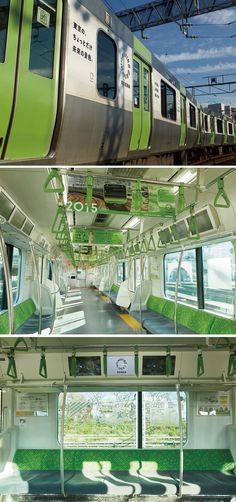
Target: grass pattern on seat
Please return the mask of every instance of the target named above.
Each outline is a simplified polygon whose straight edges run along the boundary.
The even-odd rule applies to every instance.
[[[105,461],[110,462],[112,471],[129,471],[131,464],[139,462],[156,462],[158,471],[179,470],[179,450],[145,450],[132,450],[118,449],[114,450],[100,449],[74,449],[72,450],[65,450],[65,470],[69,470],[82,471],[84,462],[93,462],[97,463]],[[189,470],[210,471],[208,470],[226,471],[231,472],[235,466],[230,450],[226,449],[210,449],[190,450],[186,449],[184,452],[184,469]],[[15,454],[13,462],[17,465],[20,470],[60,470],[60,450],[37,450],[17,450]]]
[[[28,299],[21,303],[14,306],[14,331],[17,331],[24,323],[27,320],[35,313],[36,307],[32,299]],[[8,334],[9,332],[9,327],[8,312],[3,312],[5,313],[0,314],[0,334]]]

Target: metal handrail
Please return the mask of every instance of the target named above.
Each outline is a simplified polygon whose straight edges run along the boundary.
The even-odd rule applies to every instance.
[[[181,264],[182,266],[183,252],[184,254],[183,248],[180,253],[180,256],[178,265],[176,281],[175,296],[174,315],[174,320],[175,334],[178,334],[177,323],[177,314],[178,298],[179,286],[180,278]]]
[[[6,246],[1,227],[1,225],[5,223],[5,219],[1,217],[0,218],[0,251],[2,256],[5,281],[7,299],[7,303],[9,324],[9,333],[7,334],[11,335],[14,334],[14,318],[13,297],[12,288],[11,275],[8,258]]]
[[[61,492],[64,497],[65,497],[65,475],[64,454],[64,437],[65,417],[66,400],[67,394],[67,385],[64,385],[63,401],[62,406],[61,427],[60,448],[60,468],[61,488]]]
[[[39,320],[38,318],[38,334],[41,335],[42,325],[42,292],[41,283],[39,275],[39,271],[37,262],[34,250],[34,245],[32,241],[29,242],[33,261],[35,269],[36,275],[37,290],[38,296]]]
[[[179,491],[178,496],[182,498],[183,480],[183,473],[184,463],[183,442],[183,431],[182,414],[181,401],[180,390],[180,386],[178,383],[176,386],[177,397],[178,411],[179,420],[180,440],[180,445],[179,443],[180,451],[180,461],[179,482]]]

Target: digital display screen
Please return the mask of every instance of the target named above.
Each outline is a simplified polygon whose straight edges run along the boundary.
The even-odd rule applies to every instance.
[[[166,375],[166,356],[158,356],[160,355],[151,356],[147,355],[149,356],[143,356],[143,361],[142,374],[147,376],[150,375],[162,376]],[[175,366],[176,356],[171,356],[171,375],[174,375],[175,371]]]
[[[17,208],[14,212],[13,217],[12,215],[11,221],[10,223],[14,226],[19,229],[21,229],[22,226],[26,219],[25,215],[19,211]]]
[[[0,193],[0,215],[4,217],[7,221],[8,220],[13,211],[14,207],[15,207],[13,203],[2,193]]]
[[[186,238],[188,234],[188,231],[187,226],[184,220],[181,221],[176,223],[177,224],[178,234],[180,239]]]
[[[101,374],[101,357],[99,356],[79,356],[77,357],[76,358],[76,376],[100,376]],[[71,363],[72,357],[68,357],[69,364],[70,376],[72,376],[71,369]]]
[[[207,209],[196,214],[195,216],[199,232],[200,233],[202,233],[213,229],[213,227],[207,211]],[[196,235],[196,231],[192,230],[191,233],[192,235]],[[189,223],[190,218],[187,218],[187,219]]]
[[[171,242],[172,240],[172,238],[171,233],[169,228],[167,228],[165,229],[160,231],[159,234],[160,239],[162,244],[166,244]]]

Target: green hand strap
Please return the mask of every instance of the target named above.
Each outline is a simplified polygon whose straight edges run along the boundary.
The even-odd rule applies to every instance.
[[[222,178],[218,178],[217,184],[218,186],[218,192],[214,200],[214,206],[220,208],[229,208],[231,205],[229,198],[225,191],[224,186],[224,179]],[[224,203],[221,202],[220,204],[219,200],[221,198],[222,198],[224,202]]]
[[[204,362],[201,347],[198,348],[197,366],[197,376],[199,377],[203,375],[205,371],[204,366]]]
[[[11,349],[9,354],[8,357],[8,361],[9,359],[7,370],[7,374],[10,378],[17,379],[17,373],[15,360],[14,353],[14,349]]]
[[[45,193],[54,193],[61,194],[64,192],[65,188],[63,184],[62,178],[60,174],[58,173],[57,169],[52,169],[52,170],[49,174],[44,184],[44,186],[43,188]],[[57,181],[59,185],[57,188],[49,188],[49,186],[52,180]]]
[[[46,348],[42,347],[41,357],[39,371],[39,375],[46,379],[47,377],[47,367],[46,362],[45,349]]]

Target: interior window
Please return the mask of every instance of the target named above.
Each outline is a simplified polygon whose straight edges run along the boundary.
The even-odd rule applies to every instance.
[[[161,104],[162,116],[174,121],[176,121],[176,94],[175,90],[166,83],[167,82],[161,81]]]
[[[221,244],[203,246],[203,261],[204,283],[204,287],[205,307],[206,309],[219,312],[233,316],[234,312],[235,284],[235,255],[233,246],[230,242],[220,243]]]
[[[196,110],[195,106],[194,106],[190,103],[189,107],[190,115],[190,126],[194,128],[196,128]]]
[[[53,77],[55,42],[57,0],[34,0],[33,14],[31,38],[30,53],[29,70],[34,73],[46,78],[52,79]]]
[[[10,4],[10,0],[0,0],[0,21],[1,19],[0,26],[0,63],[4,63],[5,61],[6,48],[7,36],[8,26],[9,16]]]
[[[110,99],[115,99],[116,95],[116,76],[117,52],[116,45],[113,39],[100,30],[98,34],[98,41],[97,64],[97,86],[99,94],[104,97]]]
[[[135,261],[135,285],[136,289],[140,284],[141,282],[141,262],[140,258],[137,258]]]
[[[117,271],[117,283],[120,284],[123,282],[124,278],[123,262],[118,262]]]
[[[14,247],[13,249],[12,264],[11,273],[12,281],[13,299],[13,303],[16,303],[18,299],[19,295],[20,285],[20,280],[21,260],[21,254],[20,250]]]
[[[143,448],[155,448],[162,447],[166,448],[171,447],[178,448],[180,443],[179,420],[177,397],[176,392],[170,391],[157,391],[153,392],[142,392],[143,422]],[[181,392],[182,421],[183,429],[183,442],[186,443],[187,439],[186,393]]]
[[[136,421],[137,409],[137,392],[76,392],[67,394],[64,433],[64,443],[66,448],[135,448],[137,445],[137,425]],[[63,394],[59,394],[58,420],[59,418],[58,437],[60,442],[62,405]]]
[[[179,280],[178,297],[178,301],[189,304],[198,306],[197,286],[196,267],[196,254],[195,249],[184,251],[183,255],[180,270]],[[168,298],[175,299],[175,292],[177,277],[178,268],[180,253],[171,253],[166,255],[164,260],[165,266],[165,293]]]

